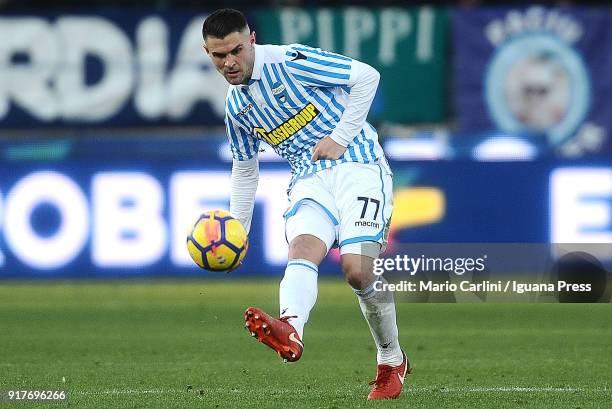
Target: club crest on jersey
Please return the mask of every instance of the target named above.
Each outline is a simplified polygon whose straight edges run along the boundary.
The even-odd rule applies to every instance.
[[[286,88],[284,84],[283,85],[280,81],[275,83],[272,86],[272,93],[281,103],[285,103],[286,101]]]
[[[255,134],[272,146],[276,146],[283,142],[294,134],[302,129],[315,119],[319,112],[318,110],[311,102],[301,110],[279,126],[268,132],[264,128],[256,127],[254,129]]]

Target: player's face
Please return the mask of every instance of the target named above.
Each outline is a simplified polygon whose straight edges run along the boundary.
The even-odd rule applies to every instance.
[[[252,74],[255,56],[255,32],[250,33],[248,28],[240,32],[234,32],[221,39],[216,37],[208,36],[205,43],[204,48],[214,64],[219,73],[221,73],[228,82],[233,85],[247,84],[250,79]]]

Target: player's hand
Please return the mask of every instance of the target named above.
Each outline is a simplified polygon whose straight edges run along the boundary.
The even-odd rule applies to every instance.
[[[341,145],[334,141],[331,137],[327,136],[317,142],[313,149],[313,152],[311,161],[314,162],[323,159],[335,160],[340,158],[343,155],[347,148]]]

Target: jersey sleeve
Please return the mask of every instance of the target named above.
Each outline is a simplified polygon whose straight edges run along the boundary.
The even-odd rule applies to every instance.
[[[285,64],[288,70],[296,80],[300,81],[304,86],[333,87],[344,86],[351,87],[351,71],[353,59],[342,55],[303,45],[297,44],[292,44],[287,48],[286,55]]]
[[[230,95],[226,101],[226,111],[225,120],[226,130],[233,158],[240,161],[251,159],[257,156],[260,140],[254,137],[249,124],[240,118],[237,113],[236,106]]]

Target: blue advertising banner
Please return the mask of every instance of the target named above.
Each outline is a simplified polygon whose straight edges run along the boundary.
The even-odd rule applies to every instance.
[[[21,157],[5,158],[0,161],[0,278],[73,278],[223,276],[198,269],[188,256],[185,237],[198,216],[208,209],[228,209],[231,158],[224,155],[222,145],[209,144],[209,155],[203,160],[154,156],[144,157],[123,153],[119,141],[99,141],[100,150],[111,150],[106,144],[114,144],[115,158],[75,158],[43,161]],[[437,161],[409,162],[391,161],[394,172],[394,211],[391,225],[390,248],[413,243],[612,243],[612,168],[610,161],[564,164],[546,161],[491,163],[468,161]],[[283,215],[287,207],[286,190],[290,177],[287,165],[262,154],[260,176],[248,253],[244,265],[230,274],[236,277],[255,275],[280,276],[284,270],[287,253]],[[320,269],[321,274],[340,274],[338,251],[334,250]]]
[[[607,8],[550,8],[531,6],[529,7],[456,9],[452,15],[454,56],[455,105],[461,131],[468,132],[499,131],[505,134],[520,135],[539,141],[536,145],[545,146],[558,155],[571,158],[592,154],[612,154],[612,105],[609,98],[612,93],[612,15]]]
[[[205,16],[177,12],[158,14],[122,10],[88,13],[24,15],[0,15],[0,128],[99,125],[121,126],[191,124],[222,125],[227,84],[217,72],[202,48],[201,27]]]
[[[230,189],[230,164],[219,161],[151,161],[118,159],[113,161],[69,160],[58,163],[2,163],[0,179],[0,208],[2,239],[0,246],[0,278],[113,277],[172,276],[188,276],[213,275],[197,268],[187,253],[186,237],[201,213],[213,209],[227,209]],[[287,207],[286,190],[290,176],[285,166],[272,164],[262,166],[249,251],[246,264],[232,275],[270,274],[282,271],[286,262],[287,246],[285,241],[283,215]]]

